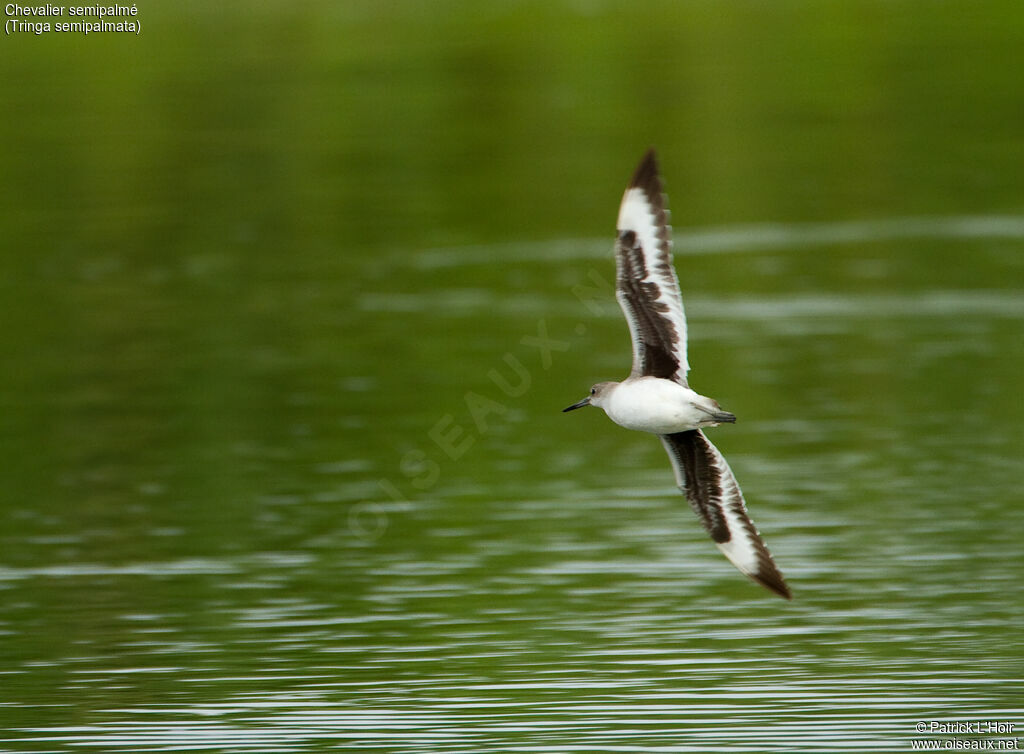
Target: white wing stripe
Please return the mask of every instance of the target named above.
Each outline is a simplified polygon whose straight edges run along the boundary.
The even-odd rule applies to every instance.
[[[633,343],[633,375],[651,374],[650,367],[645,358],[647,346],[659,348],[668,353],[679,366],[672,375],[661,375],[685,384],[688,370],[686,320],[678,282],[672,263],[671,246],[671,230],[654,154],[650,151],[641,163],[623,197],[617,223],[620,238],[617,245],[618,299],[630,326]],[[648,325],[655,319],[664,320],[664,325],[652,328]],[[664,333],[672,333],[667,340],[657,337]]]
[[[791,595],[764,542],[747,513],[741,491],[724,457],[699,429],[661,437],[673,466],[677,483],[720,550],[741,572],[784,597],[788,599]]]

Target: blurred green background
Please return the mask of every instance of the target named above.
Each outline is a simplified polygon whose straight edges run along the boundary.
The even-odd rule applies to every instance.
[[[157,745],[245,751],[355,747],[400,751],[596,750],[751,751],[908,749],[914,721],[928,715],[1020,719],[1024,410],[1020,396],[1024,310],[1024,10],[1019,2],[404,2],[139,4],[142,34],[8,34],[0,43],[5,118],[0,119],[0,445],[7,479],[0,497],[0,725],[14,750],[144,750]],[[630,350],[622,315],[594,279],[612,280],[614,216],[625,183],[644,150],[658,147],[673,214],[679,275],[690,321],[692,383],[741,418],[712,436],[732,462],[756,520],[798,597],[787,607],[745,582],[714,550],[678,495],[658,442],[614,427],[599,411],[559,414],[595,381],[625,376]]]

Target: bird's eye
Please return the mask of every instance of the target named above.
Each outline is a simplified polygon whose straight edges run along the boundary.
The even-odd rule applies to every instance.
[[[592,388],[590,392],[591,395],[596,395],[596,388]]]

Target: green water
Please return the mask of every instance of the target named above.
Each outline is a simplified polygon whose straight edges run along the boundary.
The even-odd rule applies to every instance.
[[[0,41],[5,118],[0,119],[0,447],[6,479],[0,497],[0,751],[710,752],[911,751],[912,741],[1024,739],[1024,400],[1024,86],[1024,12],[1017,2],[458,3],[144,4],[140,36],[13,34]],[[611,294],[613,222],[625,180],[650,144],[658,146],[672,206],[679,274],[690,323],[691,383],[740,417],[711,433],[742,483],[750,509],[796,596],[789,605],[747,581],[718,554],[678,493],[658,440],[617,428],[599,410],[560,414],[598,380],[623,378],[629,366],[628,332]],[[1008,722],[1017,731],[950,736],[914,727],[947,720]]]

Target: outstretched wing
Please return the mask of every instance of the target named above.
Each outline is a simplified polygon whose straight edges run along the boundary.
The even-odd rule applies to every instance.
[[[660,436],[673,465],[677,484],[684,492],[691,506],[718,547],[740,571],[782,597],[791,600],[791,594],[762,538],[747,514],[742,493],[724,457],[699,429]]]
[[[671,232],[655,153],[652,148],[643,158],[623,196],[617,223],[618,235],[616,247],[617,271],[617,298],[628,322],[633,344],[632,376],[652,376],[674,380],[685,386],[688,369],[686,321],[677,278],[672,265]]]

